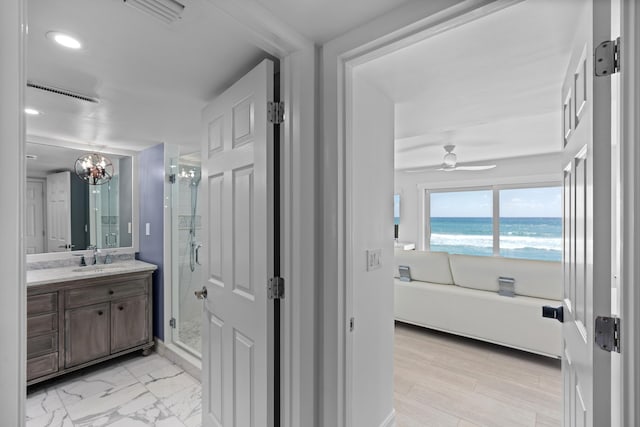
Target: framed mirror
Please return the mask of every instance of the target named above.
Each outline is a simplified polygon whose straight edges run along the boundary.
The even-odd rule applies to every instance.
[[[134,202],[134,175],[135,156],[110,153],[104,153],[113,163],[113,177],[102,185],[91,185],[76,175],[74,168],[77,159],[93,151],[89,150],[29,142],[26,145],[27,169],[25,236],[25,246],[27,254],[66,252],[77,250],[85,250],[94,246],[100,249],[134,248],[136,240],[135,233],[137,229],[134,222],[137,217],[137,207]]]

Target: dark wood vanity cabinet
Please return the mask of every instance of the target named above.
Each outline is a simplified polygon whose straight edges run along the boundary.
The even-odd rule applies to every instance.
[[[29,385],[46,379],[136,350],[146,351],[153,346],[152,323],[152,302],[151,271],[140,272],[33,286],[28,288],[27,310],[28,314],[27,363],[27,379]]]

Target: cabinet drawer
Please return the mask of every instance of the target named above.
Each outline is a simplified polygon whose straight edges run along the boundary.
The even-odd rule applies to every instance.
[[[57,311],[57,293],[51,293],[29,296],[27,299],[27,314],[28,316],[52,312]]]
[[[27,320],[27,337],[31,337],[55,331],[58,329],[58,318],[57,313],[50,313],[41,315],[29,317]]]
[[[27,361],[27,380],[29,380],[53,373],[58,371],[58,353],[56,352],[28,360]]]
[[[70,308],[94,304],[120,298],[144,294],[147,292],[147,281],[143,279],[111,284],[104,284],[68,290],[65,293],[65,302],[66,308]]]
[[[58,351],[58,335],[57,331],[52,333],[48,334],[30,338],[27,339],[27,358],[30,359],[39,356]]]

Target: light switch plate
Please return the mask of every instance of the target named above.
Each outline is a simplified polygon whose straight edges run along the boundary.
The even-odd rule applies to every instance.
[[[377,269],[381,267],[381,262],[382,250],[380,247],[375,249],[370,249],[366,251],[366,270],[369,271]]]
[[[150,223],[146,223],[145,226],[145,235],[148,236],[151,234],[150,231]]]

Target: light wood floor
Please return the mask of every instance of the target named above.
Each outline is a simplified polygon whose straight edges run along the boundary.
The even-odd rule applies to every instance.
[[[495,345],[397,322],[395,330],[395,400],[396,418],[398,427],[450,426],[455,427],[495,426],[514,427],[524,426],[533,427],[561,426],[562,404],[562,384],[560,361]]]

